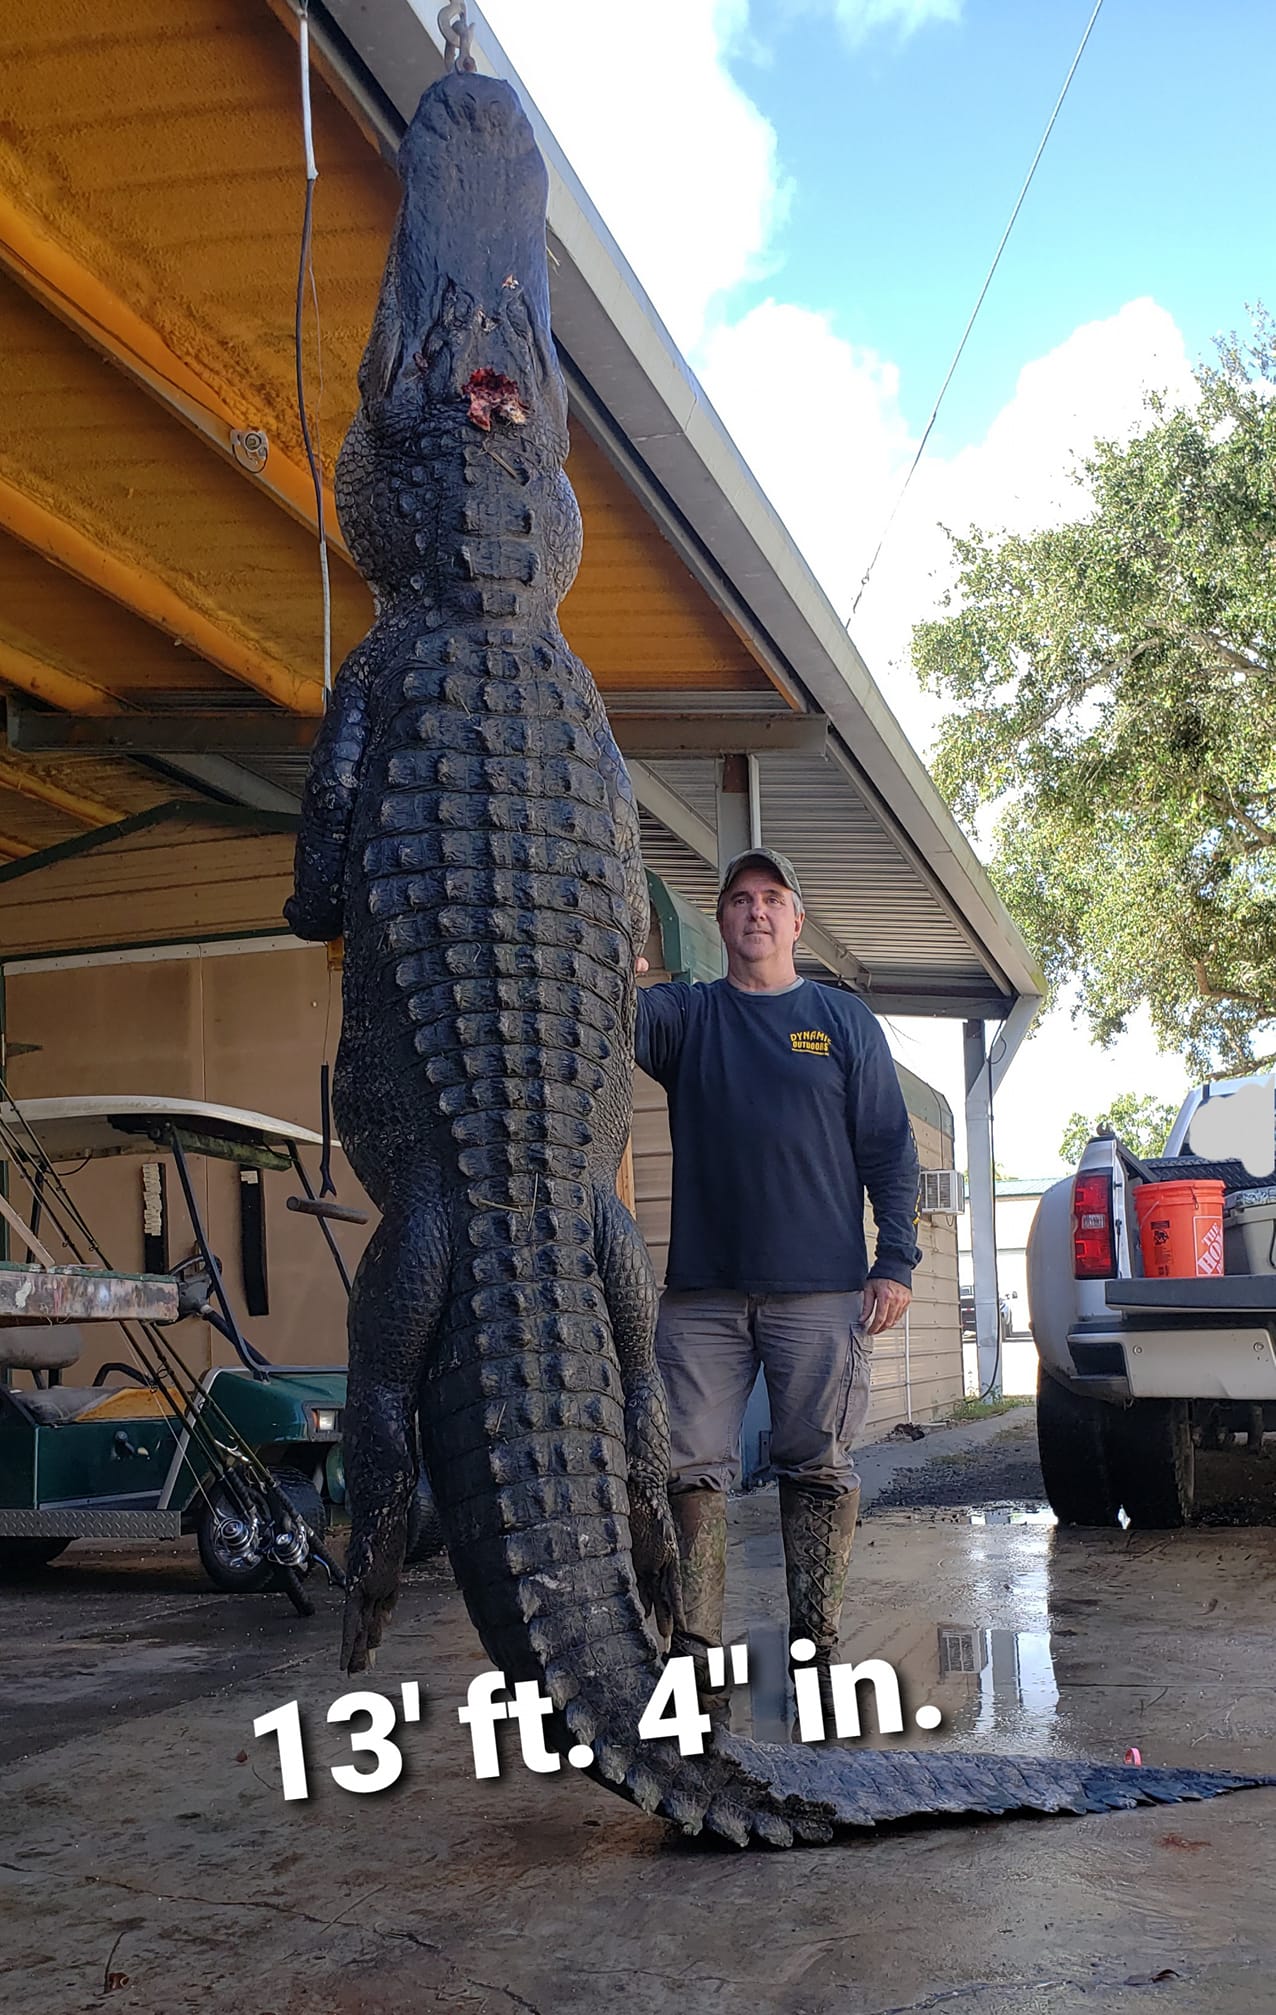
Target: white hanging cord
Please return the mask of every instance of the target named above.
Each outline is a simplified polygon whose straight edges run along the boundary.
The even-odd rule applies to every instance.
[[[322,471],[307,418],[303,345],[304,303],[308,279],[314,303],[320,390],[322,400],[322,347],[318,313],[318,296],[312,256],[313,202],[318,173],[314,150],[310,82],[310,53],[308,0],[301,0],[299,23],[300,88],[302,128],[306,173],[306,188],[295,297],[294,340],[297,400],[302,438],[314,490],[323,610],[323,690],[325,707],[332,688],[331,591],[327,549]]]
[[[943,401],[960,361],[1032,182],[1103,4],[1103,0],[1097,0],[1032,162],[936,399],[912,462],[857,590],[846,626],[852,620],[921,460]]]

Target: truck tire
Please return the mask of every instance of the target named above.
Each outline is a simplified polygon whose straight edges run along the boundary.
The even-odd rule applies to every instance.
[[[1106,1526],[1116,1524],[1121,1499],[1109,1475],[1107,1417],[1113,1411],[1106,1402],[1076,1393],[1039,1365],[1037,1407],[1038,1448],[1047,1498],[1061,1525]]]
[[[1112,1408],[1108,1428],[1109,1469],[1121,1503],[1133,1527],[1171,1530],[1190,1523],[1194,1514],[1195,1458],[1187,1400],[1145,1399],[1132,1402],[1127,1408]]]

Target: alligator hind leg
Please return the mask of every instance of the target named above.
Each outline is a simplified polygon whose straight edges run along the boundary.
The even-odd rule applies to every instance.
[[[413,1419],[422,1377],[447,1296],[450,1259],[446,1212],[441,1201],[431,1195],[397,1204],[393,1197],[362,1258],[353,1284],[349,1322],[349,1382],[343,1429],[345,1467],[352,1517],[341,1662],[351,1673],[365,1669],[393,1610],[405,1548],[409,1508],[418,1475]]]
[[[623,1389],[632,1551],[641,1599],[648,1615],[654,1611],[657,1630],[667,1638],[681,1614],[677,1538],[669,1506],[670,1445],[666,1395],[653,1349],[658,1293],[647,1249],[633,1218],[615,1193],[595,1190],[596,1254],[618,1357]]]

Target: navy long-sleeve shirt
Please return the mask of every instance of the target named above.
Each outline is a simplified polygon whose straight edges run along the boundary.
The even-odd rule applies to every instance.
[[[903,1094],[884,1036],[873,1014],[854,996],[807,981],[781,994],[748,993],[724,979],[708,984],[669,983],[638,990],[636,1061],[668,1092],[673,1146],[673,1201],[667,1284],[674,1289],[717,1289],[776,1294],[858,1290],[869,1277],[886,1277],[908,1285],[921,1256],[915,1241],[918,1159]],[[877,1254],[870,1273],[864,1234],[865,1188],[878,1226]]]

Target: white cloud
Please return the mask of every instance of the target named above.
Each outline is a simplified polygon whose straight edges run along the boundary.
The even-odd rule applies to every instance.
[[[765,270],[766,253],[788,205],[773,127],[729,75],[724,56],[748,30],[748,0],[684,0],[664,13],[634,0],[556,0],[552,6],[521,0],[486,0],[482,10],[676,342],[691,356],[697,347],[715,297]]]
[[[1128,439],[1144,420],[1147,390],[1164,391],[1175,399],[1192,399],[1196,389],[1182,336],[1168,311],[1146,297],[1123,305],[1114,315],[1080,326],[1048,354],[1023,366],[1013,394],[982,438],[951,457],[925,456],[881,553],[853,624],[856,640],[895,705],[909,710],[909,730],[918,747],[927,747],[939,715],[934,701],[918,692],[907,652],[912,625],[935,612],[952,578],[951,551],[944,527],[963,533],[971,524],[1025,533],[1078,516],[1088,507],[1085,491],[1075,481],[1080,462],[1098,439]],[[884,523],[894,492],[878,520]]]
[[[878,30],[897,29],[901,39],[932,23],[957,23],[962,17],[962,0],[786,0],[788,12],[831,15],[845,37],[854,47]]]
[[[935,611],[953,576],[946,526],[961,533],[972,523],[1026,532],[1084,510],[1085,499],[1072,477],[1078,461],[1097,438],[1124,438],[1139,424],[1148,387],[1190,398],[1194,387],[1181,335],[1170,315],[1151,300],[1139,300],[1101,321],[1081,326],[1051,352],[1023,367],[1012,395],[981,440],[951,457],[925,456],[883,546],[851,626],[856,641],[915,745],[924,750],[933,735],[939,709],[918,687],[907,658],[912,625]],[[839,613],[846,620],[915,454],[916,442],[900,414],[898,369],[871,351],[854,348],[836,334],[827,315],[770,299],[736,320],[718,323],[704,339],[697,362],[707,392]]]

